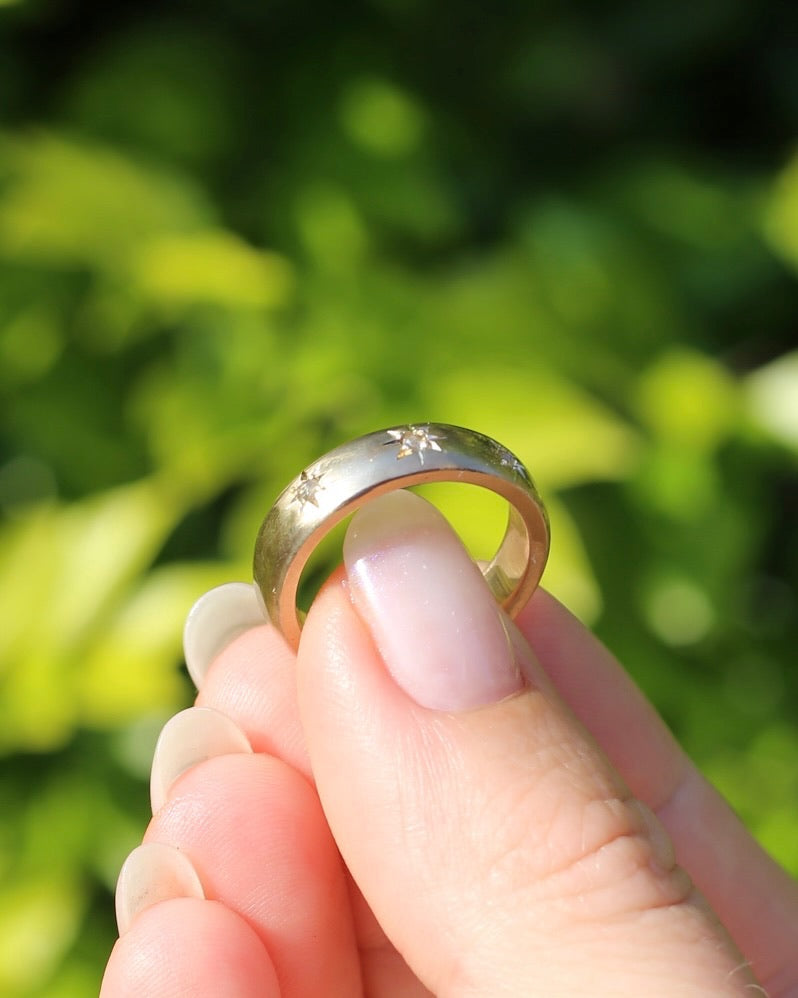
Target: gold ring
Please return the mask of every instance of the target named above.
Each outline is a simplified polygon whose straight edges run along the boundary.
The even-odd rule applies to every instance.
[[[373,432],[337,447],[305,468],[281,493],[266,516],[256,539],[253,574],[269,618],[293,647],[298,647],[303,615],[297,610],[296,599],[301,574],[316,545],[335,525],[371,499],[386,492],[431,482],[449,481],[479,485],[500,495],[508,501],[508,521],[504,537],[494,557],[482,570],[495,599],[511,617],[516,615],[532,595],[542,575],[549,549],[549,527],[547,513],[529,473],[517,457],[498,442],[472,430],[439,423],[400,426]]]

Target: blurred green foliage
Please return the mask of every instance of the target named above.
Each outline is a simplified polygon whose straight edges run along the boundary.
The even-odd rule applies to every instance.
[[[615,649],[687,746],[768,848],[798,874],[798,672],[796,668],[798,357],[795,347],[798,253],[798,20],[791,4],[698,0],[679,13],[661,0],[569,5],[373,0],[343,3],[115,4],[0,1],[0,512],[0,749],[0,993],[13,997],[91,995],[114,936],[112,892],[118,867],[146,821],[148,764],[159,725],[192,697],[179,657],[182,621],[193,599],[216,582],[249,577],[253,536],[273,496],[304,464],[343,439],[381,426],[428,419],[462,423],[498,437],[526,460],[551,507],[554,542],[546,583]],[[477,553],[494,542],[499,524],[466,489],[435,493]]]

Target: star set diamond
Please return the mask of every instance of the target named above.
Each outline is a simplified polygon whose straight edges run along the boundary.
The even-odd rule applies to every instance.
[[[508,469],[525,478],[529,478],[529,473],[523,464],[511,451],[499,444],[496,444],[495,451],[500,465]]]
[[[420,466],[425,468],[425,457],[434,452],[441,453],[450,445],[448,435],[442,426],[426,424],[410,424],[383,431],[389,439],[381,441],[383,447],[396,446],[395,458],[398,462],[408,458],[416,457]],[[308,506],[317,509],[326,504],[326,500],[318,495],[327,488],[321,480],[331,470],[316,463],[302,471],[288,491],[289,501],[299,506],[303,513]],[[529,483],[529,475],[525,467],[512,452],[497,442],[486,438],[483,445],[497,466],[506,469]]]
[[[385,445],[399,444],[399,449],[396,455],[397,460],[418,454],[419,462],[424,465],[424,452],[428,450],[441,452],[442,448],[437,441],[444,439],[442,435],[433,434],[428,426],[409,425],[398,429],[387,430],[388,435],[393,439],[386,441]]]
[[[319,504],[317,495],[320,490],[324,490],[325,486],[319,481],[324,474],[312,474],[309,469],[301,472],[298,480],[292,488],[291,493],[292,502],[300,502],[303,508],[308,503],[318,508]]]

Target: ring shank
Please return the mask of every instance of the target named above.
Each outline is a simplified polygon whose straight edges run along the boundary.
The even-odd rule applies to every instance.
[[[513,455],[490,438],[467,429],[441,424],[425,424],[410,441],[417,449],[403,455],[397,435],[408,428],[379,431],[340,446],[310,466],[281,493],[261,526],[255,546],[254,577],[270,619],[295,649],[302,630],[295,603],[301,575],[314,549],[329,531],[358,508],[382,493],[425,483],[447,481],[480,486],[501,495],[509,504],[508,523],[502,542],[490,563],[482,570],[496,601],[513,617],[528,600],[542,575],[549,549],[549,531],[546,510],[527,472]]]

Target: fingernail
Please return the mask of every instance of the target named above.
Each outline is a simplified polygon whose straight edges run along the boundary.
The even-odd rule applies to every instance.
[[[424,499],[403,490],[374,499],[355,514],[345,537],[344,556],[353,602],[367,625],[393,679],[419,705],[437,710],[458,711],[494,703],[518,691],[524,684],[497,605],[480,572],[443,516]]]
[[[199,598],[190,610],[185,624],[183,640],[185,658],[188,671],[196,687],[200,688],[211,664],[224,648],[240,634],[249,629],[266,623],[265,612],[260,603],[254,585],[235,581],[216,587]]]
[[[253,752],[245,733],[227,716],[211,708],[203,707],[191,707],[172,717],[163,728],[156,744],[151,773],[151,802],[153,814],[157,813],[168,799],[170,789],[178,777],[193,766],[207,759],[227,754]]]
[[[174,847],[159,843],[148,843],[135,848],[126,859],[119,874],[116,890],[116,916],[120,937],[127,931],[137,914],[160,901],[181,897],[192,897],[203,899],[205,895],[198,875],[189,859]]]

